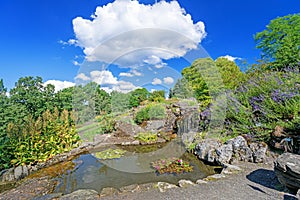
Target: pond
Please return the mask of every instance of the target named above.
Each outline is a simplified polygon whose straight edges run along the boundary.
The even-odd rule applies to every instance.
[[[81,155],[72,161],[76,165],[72,170],[68,170],[64,173],[55,179],[58,180],[58,184],[54,192],[60,192],[65,194],[70,193],[78,189],[93,189],[99,192],[106,187],[120,188],[124,186],[135,184],[139,184],[162,181],[177,184],[180,179],[188,179],[194,181],[215,173],[214,168],[206,165],[199,160],[193,155],[185,152],[185,150],[179,141],[173,141],[166,144],[161,144],[141,146],[116,146],[117,148],[121,148],[127,151],[125,156],[118,159],[104,160],[99,159],[94,156],[96,152],[104,149],[101,149]],[[158,159],[163,158],[173,157],[175,156],[189,162],[193,167],[193,172],[178,174],[159,174],[151,167],[150,163]]]

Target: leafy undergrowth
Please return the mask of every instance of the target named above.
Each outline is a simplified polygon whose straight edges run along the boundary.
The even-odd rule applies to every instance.
[[[105,160],[110,159],[114,159],[121,158],[126,152],[125,150],[119,149],[113,149],[109,148],[109,149],[99,152],[97,152],[95,153],[95,157],[97,157],[97,158]]]
[[[191,165],[189,163],[178,158],[169,158],[165,159],[160,159],[151,163],[151,166],[155,169],[157,173],[162,174],[166,173],[171,174],[181,174],[185,172],[192,172],[193,170],[193,166],[189,166]]]

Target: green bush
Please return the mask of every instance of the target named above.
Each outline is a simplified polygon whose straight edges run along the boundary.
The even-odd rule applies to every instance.
[[[100,130],[100,132],[101,134],[110,133],[114,131],[115,120],[115,116],[112,114],[102,114],[104,115],[100,115],[96,117],[96,118],[98,122],[98,126]]]
[[[135,118],[135,122],[138,124],[140,124],[144,121],[155,119],[162,119],[166,117],[166,111],[164,106],[160,104],[155,104],[155,103],[153,104],[149,104],[145,107],[142,108],[136,113]]]
[[[158,138],[157,134],[153,133],[152,133],[146,132],[148,133],[139,133],[139,134],[135,136],[135,139],[139,140],[140,142],[147,143],[151,143],[156,142]]]
[[[70,122],[69,118],[72,118],[72,114],[65,110],[60,114],[57,109],[53,112],[47,111],[42,114],[42,116],[35,120],[30,116],[26,117],[22,124],[17,124],[9,123],[7,131],[8,133],[7,150],[4,156],[5,157],[11,158],[10,164],[14,165],[31,164],[38,162],[43,162],[57,154],[61,153],[66,152],[78,146],[80,139],[75,130],[75,125]]]

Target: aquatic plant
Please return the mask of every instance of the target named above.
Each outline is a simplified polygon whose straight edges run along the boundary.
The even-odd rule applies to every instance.
[[[155,169],[157,173],[162,174],[167,173],[171,174],[171,173],[175,174],[179,174],[187,172],[192,172],[193,170],[193,166],[189,166],[191,165],[186,161],[183,160],[179,158],[177,158],[173,157],[175,158],[160,159],[151,163],[152,168],[154,168]]]
[[[105,160],[110,159],[114,159],[121,158],[126,152],[125,150],[119,149],[114,149],[108,148],[110,149],[107,149],[103,151],[97,152],[94,154],[97,158]]]

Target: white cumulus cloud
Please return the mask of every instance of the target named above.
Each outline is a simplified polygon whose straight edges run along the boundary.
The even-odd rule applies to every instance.
[[[163,78],[164,83],[168,85],[170,85],[174,83],[174,79],[171,77],[167,77]]]
[[[239,60],[243,59],[239,57],[235,57],[228,55],[225,56],[222,56],[220,57],[225,58],[231,61]]]
[[[70,39],[68,43],[80,46],[83,50],[88,61],[102,61],[108,63],[115,63],[120,65],[127,66],[144,63],[153,64],[159,64],[162,59],[168,59],[183,56],[191,49],[196,49],[198,45],[206,35],[204,23],[201,21],[194,23],[190,15],[186,13],[184,9],[182,9],[177,1],[165,2],[167,1],[161,1],[152,5],[145,5],[135,0],[117,0],[112,3],[97,8],[91,19],[85,19],[79,16],[73,20],[73,28],[75,33],[76,39]]]
[[[118,83],[118,82],[117,78],[113,76],[112,72],[107,70],[99,71],[95,70],[97,71],[92,71],[90,72],[91,80],[92,81],[96,83],[101,85],[104,84],[114,85]]]
[[[81,73],[79,74],[75,77],[75,79],[79,79],[84,81],[88,81],[92,79],[83,73]]]
[[[49,80],[45,82],[44,85],[45,86],[49,84],[51,84],[55,86],[55,92],[57,92],[61,90],[66,88],[75,86],[75,83],[66,81],[54,80]]]
[[[158,78],[154,78],[152,82],[153,85],[157,85],[162,84],[162,81]]]

